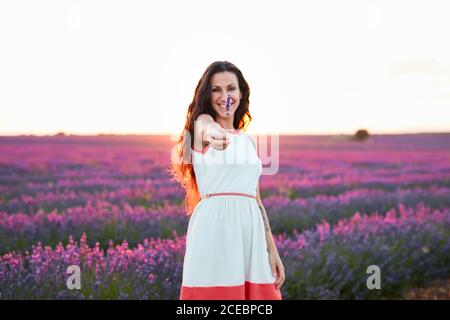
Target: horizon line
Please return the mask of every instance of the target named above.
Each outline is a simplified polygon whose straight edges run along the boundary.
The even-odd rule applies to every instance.
[[[119,132],[105,133],[107,132],[99,133],[84,133],[68,132],[60,131],[55,133],[12,133],[14,134],[6,133],[0,133],[0,137],[10,137],[33,136],[37,137],[60,136],[87,136],[85,137],[94,136],[177,136],[180,134],[176,134],[167,132],[139,133],[133,133]],[[325,136],[336,135],[334,136],[344,135],[353,136],[356,132],[351,133],[337,132],[289,132],[252,132],[249,134],[262,135],[272,135],[276,134],[282,136],[306,136],[304,135],[313,136]],[[419,134],[450,134],[450,130],[448,131],[402,131],[396,132],[392,131],[382,132],[372,132],[368,131],[370,135],[396,135]]]

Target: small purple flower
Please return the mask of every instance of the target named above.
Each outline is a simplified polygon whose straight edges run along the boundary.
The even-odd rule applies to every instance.
[[[226,107],[227,113],[229,112],[231,105],[231,95],[228,95],[226,103]]]

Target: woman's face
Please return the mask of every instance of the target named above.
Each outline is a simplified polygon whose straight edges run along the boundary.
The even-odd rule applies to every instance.
[[[214,74],[211,78],[211,103],[218,116],[224,118],[233,117],[234,113],[238,107],[242,94],[239,88],[237,76],[232,72],[227,71]],[[229,115],[227,115],[226,104],[228,93],[231,97],[231,105],[229,111]]]

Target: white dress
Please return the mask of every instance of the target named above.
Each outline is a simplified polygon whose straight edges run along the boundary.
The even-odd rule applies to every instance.
[[[202,200],[196,205],[189,221],[186,239],[186,249],[184,258],[182,286],[180,292],[180,299],[225,300],[282,300],[281,293],[275,286],[276,277],[272,276],[268,255],[264,224],[259,206],[256,200],[256,189],[262,170],[262,164],[257,154],[252,137],[244,132],[229,129],[231,141],[225,150],[217,150],[209,146],[202,150],[192,149],[192,160],[197,183]],[[206,195],[216,193],[220,194],[205,198]]]

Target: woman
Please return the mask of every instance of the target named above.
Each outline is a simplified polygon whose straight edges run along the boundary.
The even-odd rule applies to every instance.
[[[258,182],[262,171],[262,165],[256,151],[256,145],[252,138],[244,132],[252,119],[249,110],[249,87],[240,70],[232,63],[225,61],[217,61],[208,66],[200,80],[195,91],[194,98],[188,109],[184,131],[178,142],[171,169],[173,175],[186,190],[185,204],[187,213],[190,217],[186,239],[186,248],[183,267],[183,278],[179,299],[184,299],[282,300],[280,287],[285,279],[284,268],[273,239],[265,209],[261,201]]]

